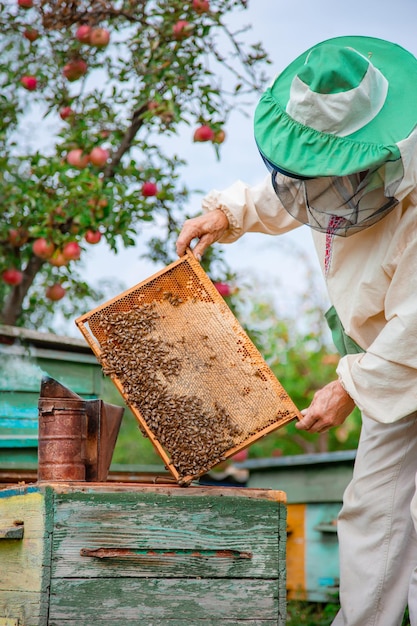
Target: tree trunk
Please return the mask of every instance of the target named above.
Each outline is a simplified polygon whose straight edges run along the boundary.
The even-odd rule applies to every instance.
[[[36,256],[32,256],[29,261],[23,273],[23,279],[21,283],[13,288],[5,301],[3,309],[0,315],[0,320],[2,324],[11,325],[15,325],[22,312],[22,307],[24,299],[37,274],[44,262],[45,261]]]

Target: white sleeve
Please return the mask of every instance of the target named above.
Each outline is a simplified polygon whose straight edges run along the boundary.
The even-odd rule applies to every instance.
[[[247,232],[258,232],[273,235],[283,234],[302,225],[297,221],[284,209],[273,189],[270,176],[267,176],[260,184],[251,187],[243,182],[238,181],[228,188],[222,191],[213,190],[203,199],[202,206],[204,213],[219,208],[226,214],[229,221],[230,228],[219,242],[223,243],[231,243]]]
[[[386,423],[395,422],[417,410],[417,238],[410,231],[410,239],[414,236],[414,241],[409,241],[403,251],[399,254],[391,274],[390,268],[383,268],[390,274],[391,282],[385,298],[385,310],[386,324],[365,353],[345,356],[340,360],[337,370],[341,383],[360,409],[369,417],[379,422]]]

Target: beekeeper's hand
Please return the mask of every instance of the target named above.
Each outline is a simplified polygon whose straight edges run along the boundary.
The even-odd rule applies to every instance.
[[[296,423],[296,429],[305,430],[312,433],[319,433],[324,432],[333,427],[341,425],[354,409],[355,403],[345,390],[339,381],[337,380],[330,383],[315,393],[312,401],[309,407],[301,411],[303,418]]]
[[[185,221],[177,241],[176,246],[177,253],[180,258],[186,252],[186,248],[190,246],[193,239],[198,239],[198,241],[193,249],[193,254],[200,261],[204,252],[210,245],[219,240],[229,227],[229,222],[224,212],[220,209],[216,209],[205,214]]]

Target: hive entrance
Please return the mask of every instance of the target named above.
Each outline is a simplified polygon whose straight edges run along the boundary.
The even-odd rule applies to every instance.
[[[111,377],[138,421],[143,432],[150,438],[169,470],[180,483],[186,484],[259,438],[299,416],[298,411],[205,273],[190,252],[150,278],[76,320],[77,324],[101,363],[105,374]]]

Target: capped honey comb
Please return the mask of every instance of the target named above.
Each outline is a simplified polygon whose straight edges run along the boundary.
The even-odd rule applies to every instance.
[[[221,462],[265,435],[300,417],[300,413],[191,252],[187,251],[183,257],[147,279],[77,319],[76,323],[101,364],[105,375],[110,376],[137,420],[142,433],[149,437],[165,464],[179,484],[186,485]]]

